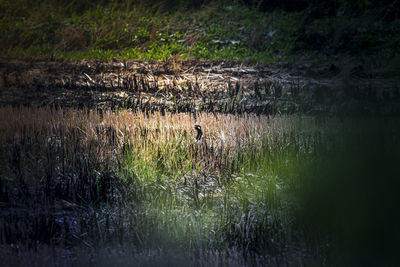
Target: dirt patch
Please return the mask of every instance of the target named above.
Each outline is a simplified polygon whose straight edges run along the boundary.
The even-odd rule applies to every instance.
[[[44,106],[42,105],[57,105],[69,107],[113,108],[120,107],[135,109],[187,112],[201,111],[231,113],[253,112],[262,114],[304,112],[310,113],[327,112],[331,113],[348,112],[375,113],[379,112],[388,113],[400,111],[399,102],[400,91],[397,80],[384,78],[380,73],[359,65],[312,64],[308,63],[300,64],[279,63],[267,64],[248,64],[233,62],[168,61],[156,62],[116,60],[111,62],[91,61],[72,62],[68,61],[36,61],[9,61],[0,63],[1,75],[0,83],[1,89],[0,104]]]

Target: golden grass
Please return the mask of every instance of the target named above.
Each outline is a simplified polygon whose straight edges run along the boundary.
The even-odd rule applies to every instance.
[[[205,113],[198,114],[196,122],[192,114],[183,113],[179,114],[154,112],[155,113],[135,112],[127,110],[113,111],[109,110],[101,111],[84,109],[80,110],[44,107],[40,108],[20,107],[9,107],[0,107],[0,144],[17,145],[35,144],[43,148],[55,148],[62,149],[63,156],[67,162],[75,158],[79,155],[94,158],[96,162],[104,162],[110,160],[115,163],[119,163],[124,154],[129,152],[131,156],[130,160],[138,161],[155,168],[162,163],[164,169],[175,175],[183,175],[184,171],[194,170],[217,174],[223,170],[229,168],[229,164],[234,161],[234,157],[246,150],[256,150],[266,145],[273,146],[280,140],[285,128],[291,127],[291,121],[286,118],[260,116],[245,114],[240,116]],[[194,129],[195,124],[201,125],[203,132],[203,139],[199,142],[195,141],[196,133]]]

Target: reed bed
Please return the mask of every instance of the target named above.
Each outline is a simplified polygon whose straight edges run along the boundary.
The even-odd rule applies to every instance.
[[[282,117],[270,117],[245,114],[240,116],[200,113],[195,116],[187,114],[133,112],[128,110],[113,111],[64,109],[53,107],[34,108],[22,107],[2,107],[0,112],[1,176],[1,201],[4,205],[0,234],[1,242],[10,243],[21,242],[30,246],[32,242],[56,244],[78,244],[91,247],[110,240],[127,239],[143,245],[148,238],[147,246],[153,245],[169,236],[175,236],[174,244],[179,244],[183,240],[201,240],[202,246],[210,243],[209,231],[215,231],[215,220],[225,220],[234,215],[224,211],[217,217],[213,211],[207,210],[207,206],[223,202],[229,194],[229,184],[237,179],[232,174],[241,168],[241,163],[250,162],[257,157],[257,153],[265,148],[274,149],[280,146],[290,122]],[[204,133],[201,141],[195,141],[194,123],[201,125]],[[153,236],[154,232],[165,233],[160,236]],[[182,220],[184,227],[175,227]],[[186,207],[196,207],[189,213]],[[154,230],[147,227],[152,221]],[[126,208],[128,203],[133,203],[133,207]],[[212,241],[214,247],[220,242]]]
[[[279,117],[270,118],[266,116],[245,115],[241,116],[200,113],[195,118],[190,114],[179,114],[167,113],[163,115],[159,112],[148,113],[144,112],[131,112],[127,110],[115,111],[80,110],[43,107],[45,108],[3,107],[0,113],[0,123],[1,127],[0,140],[4,148],[9,147],[33,146],[47,149],[49,153],[61,153],[62,159],[56,157],[47,159],[61,162],[64,170],[74,166],[69,166],[78,155],[83,155],[101,164],[121,163],[121,155],[125,153],[131,154],[135,160],[140,160],[150,163],[155,160],[165,159],[164,163],[170,164],[167,167],[173,172],[180,170],[184,165],[194,169],[201,164],[202,170],[207,169],[214,173],[220,173],[230,162],[235,153],[244,149],[261,147],[265,143],[273,145],[282,133],[282,129],[290,124]],[[201,124],[204,134],[203,139],[199,142],[195,142],[195,132],[193,128],[195,123]]]
[[[92,253],[99,264],[107,257],[110,261],[126,260],[127,265],[139,259],[147,264],[149,259],[142,255],[157,251],[156,261],[172,257],[176,264],[190,262],[198,266],[226,264],[250,265],[255,264],[289,265],[320,264],[327,263],[333,232],[343,239],[347,238],[346,233],[355,230],[356,213],[341,213],[354,199],[366,197],[377,188],[384,191],[386,182],[378,182],[371,175],[382,169],[385,177],[394,174],[388,169],[398,156],[398,124],[392,121],[316,118],[293,116],[258,116],[250,114],[234,115],[203,113],[194,114],[188,113],[134,112],[130,110],[117,110],[69,109],[53,107],[32,108],[26,107],[0,107],[0,191],[0,253],[10,264],[17,265],[35,259],[42,263],[41,253],[55,252],[48,259],[55,264],[71,265],[89,261]],[[204,134],[201,141],[196,141],[195,123],[201,125]],[[382,205],[387,205],[385,196],[381,198]],[[364,210],[352,203],[354,210]],[[344,200],[337,201],[338,191]],[[104,255],[103,250],[110,251],[109,257]],[[353,245],[360,240],[352,237]],[[120,253],[134,256],[119,257]],[[342,225],[347,218],[350,224]],[[15,259],[15,255],[20,255],[20,261]],[[327,210],[335,211],[332,216]]]

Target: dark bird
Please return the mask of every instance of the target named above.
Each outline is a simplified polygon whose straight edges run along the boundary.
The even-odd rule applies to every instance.
[[[203,133],[202,134],[201,126],[199,125],[195,125],[194,128],[197,132],[196,141],[200,141],[202,137]]]

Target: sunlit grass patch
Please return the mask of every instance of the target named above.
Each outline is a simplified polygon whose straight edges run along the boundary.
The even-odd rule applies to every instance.
[[[36,196],[33,205],[46,207],[77,208],[88,205],[96,209],[107,203],[123,203],[133,201],[132,214],[123,220],[134,225],[141,221],[151,220],[163,229],[164,234],[172,234],[170,227],[175,228],[176,233],[183,231],[179,236],[195,234],[190,219],[185,223],[177,218],[196,218],[208,213],[207,227],[216,227],[216,223],[226,219],[226,210],[219,214],[224,217],[218,217],[213,207],[217,204],[223,210],[230,190],[227,186],[232,181],[231,174],[239,170],[243,160],[243,153],[255,155],[269,135],[271,147],[278,137],[281,117],[273,118],[246,115],[237,117],[232,115],[217,115],[202,113],[197,116],[197,123],[202,125],[204,136],[200,142],[196,142],[193,126],[195,122],[190,114],[155,113],[133,112],[125,110],[115,112],[109,111],[81,110],[54,108],[16,108],[8,107],[2,109],[0,120],[2,128],[0,138],[2,145],[1,155],[3,192],[2,199],[7,202],[27,203],[23,200]],[[107,221],[115,221],[115,211],[100,208]],[[80,230],[71,227],[63,236],[72,231],[74,236],[90,225],[85,222]],[[171,219],[163,220],[164,216],[159,215],[163,210],[171,215]],[[48,233],[46,242],[54,242],[52,233]],[[92,217],[89,213],[82,216],[82,220],[86,221]],[[95,237],[100,232],[89,230],[90,236]],[[13,236],[5,235],[2,240],[12,240]],[[140,210],[144,210],[150,217],[142,216]],[[57,218],[49,223],[57,227]],[[181,223],[174,226],[170,225],[171,220]],[[24,239],[34,238],[30,232]],[[101,240],[112,237],[105,234]],[[16,195],[13,188],[20,188]],[[202,239],[208,238],[204,231]],[[9,227],[6,223],[3,227]]]

